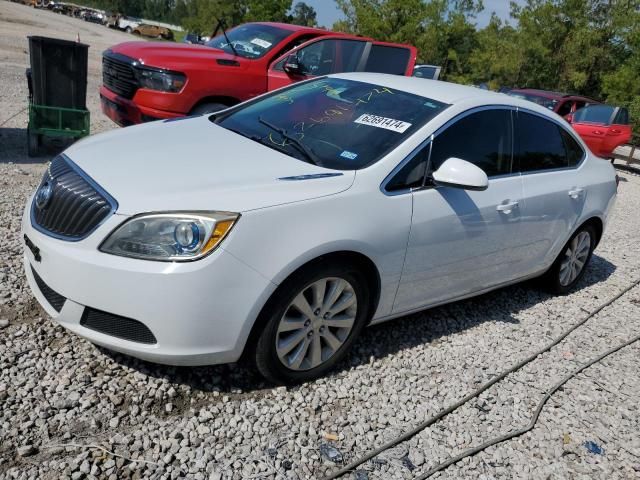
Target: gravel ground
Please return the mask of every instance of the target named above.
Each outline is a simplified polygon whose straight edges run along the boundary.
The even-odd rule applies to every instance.
[[[294,388],[270,388],[256,373],[235,365],[189,369],[153,365],[100,349],[56,326],[32,299],[22,271],[19,226],[23,205],[42,175],[47,157],[31,162],[24,150],[26,115],[20,114],[0,127],[0,226],[2,262],[0,281],[0,479],[141,478],[247,479],[252,478],[319,478],[440,411],[545,344],[640,277],[640,257],[636,254],[640,227],[640,175],[623,171],[615,213],[579,290],[565,297],[551,297],[527,283],[367,329],[334,375]],[[549,402],[532,432],[490,448],[439,473],[433,478],[528,478],[541,479],[640,478],[640,374],[640,344],[636,343],[590,368],[567,383]],[[346,478],[368,479],[413,478],[444,459],[499,434],[525,426],[546,389],[586,360],[640,333],[640,287],[635,287],[586,323],[556,347],[417,436],[360,467]],[[0,1],[0,124],[25,106],[26,34],[50,34],[73,38],[77,30],[90,45],[89,102],[93,132],[115,127],[100,115],[97,100],[100,52],[108,45],[129,37],[94,25]]]

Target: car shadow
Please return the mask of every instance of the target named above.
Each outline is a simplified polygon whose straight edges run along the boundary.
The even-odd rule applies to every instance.
[[[492,322],[518,324],[517,313],[551,297],[541,289],[538,280],[533,280],[496,290],[476,297],[433,308],[366,328],[346,356],[329,375],[334,375],[360,365],[369,363],[371,358],[380,359],[402,350],[425,344],[436,343],[442,338],[469,329],[486,322]],[[180,367],[157,365],[99,347],[95,347],[123,366],[156,378],[163,378],[172,383],[187,385],[196,390],[203,392],[240,393],[272,388],[255,369],[241,363],[201,367]],[[583,289],[606,280],[615,272],[616,266],[594,253],[589,266],[578,288]]]
[[[44,139],[44,143],[38,156],[32,157],[28,157],[27,146],[27,128],[6,128],[2,127],[0,130],[0,163],[27,164],[31,164],[44,163],[50,160],[54,156],[65,150],[69,146],[69,141],[61,138],[57,139],[53,138],[49,139]]]

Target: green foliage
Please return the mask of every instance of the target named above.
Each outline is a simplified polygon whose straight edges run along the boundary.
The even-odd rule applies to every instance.
[[[317,15],[315,9],[303,2],[297,2],[293,8],[292,14],[290,18],[291,23],[304,26],[313,27],[317,26]]]

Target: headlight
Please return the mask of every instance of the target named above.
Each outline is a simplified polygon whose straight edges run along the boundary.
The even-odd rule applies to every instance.
[[[183,73],[165,71],[148,68],[139,68],[137,71],[137,75],[139,83],[142,88],[175,93],[180,91],[186,82],[186,77]]]
[[[219,245],[234,225],[240,215],[228,212],[184,213],[173,213],[165,213],[145,214],[130,219],[113,231],[100,247],[100,251],[111,254],[149,260],[166,261],[185,261],[199,259],[211,252]]]

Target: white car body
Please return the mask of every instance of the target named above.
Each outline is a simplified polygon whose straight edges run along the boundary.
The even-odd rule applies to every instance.
[[[154,122],[90,137],[70,147],[64,154],[117,201],[117,210],[84,240],[73,242],[57,239],[33,227],[30,198],[22,222],[23,232],[39,250],[42,261],[36,261],[33,251],[25,247],[24,266],[32,291],[49,315],[66,328],[100,346],[163,364],[199,365],[238,361],[257,317],[276,287],[303,265],[324,255],[346,252],[373,264],[378,275],[378,301],[371,323],[377,323],[429,307],[478,294],[536,276],[548,269],[574,231],[587,220],[596,221],[604,228],[616,194],[615,172],[609,163],[594,157],[579,137],[558,116],[537,105],[508,96],[452,84],[407,77],[357,73],[337,76],[426,96],[451,105],[372,166],[356,171],[328,170],[285,155],[213,124],[206,116],[168,122]],[[444,126],[469,111],[489,106],[531,112],[555,122],[567,131],[584,150],[584,159],[574,168],[505,176],[490,180],[485,191],[434,188],[390,193],[384,191],[385,180],[400,164]],[[213,254],[192,262],[158,262],[122,257],[100,252],[98,247],[112,231],[130,217],[145,212],[214,210],[240,212],[241,218]],[[142,322],[154,333],[158,343],[148,345],[121,339],[83,327],[80,323],[85,306]],[[32,268],[49,287],[67,299],[59,312],[52,308],[35,281]],[[496,207],[519,201],[516,222],[510,209]],[[312,177],[329,173],[335,176]]]

